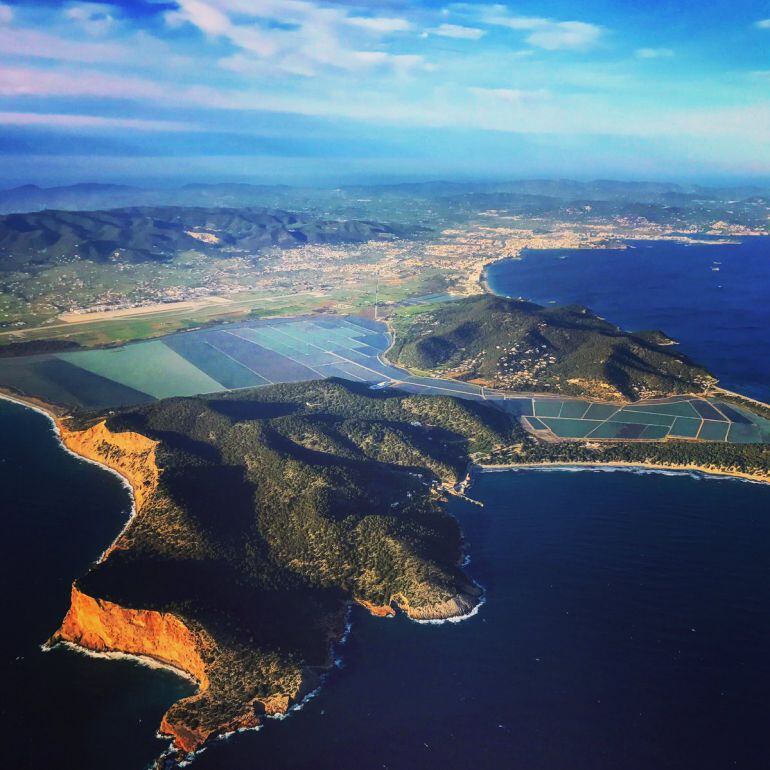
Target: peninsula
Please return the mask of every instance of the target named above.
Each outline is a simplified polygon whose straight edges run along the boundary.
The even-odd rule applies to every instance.
[[[675,394],[704,392],[717,381],[711,374],[672,348],[673,342],[661,331],[626,332],[582,306],[543,307],[533,303],[484,294],[428,308],[423,312],[394,322],[395,342],[389,354],[396,364],[431,375],[454,378],[507,391],[547,392],[604,398],[634,400]]]
[[[121,473],[133,490],[135,512],[124,531],[88,573],[73,583],[70,610],[48,643],[68,642],[96,652],[119,652],[146,656],[178,669],[198,681],[198,693],[171,706],[160,729],[172,738],[177,760],[216,736],[257,725],[267,715],[284,713],[318,685],[322,672],[332,664],[332,644],[342,636],[348,604],[356,601],[376,615],[392,615],[398,608],[415,620],[452,618],[472,612],[482,592],[462,570],[462,536],[457,522],[439,506],[440,497],[463,478],[471,453],[509,444],[518,430],[511,418],[494,408],[450,398],[387,393],[341,381],[330,380],[265,388],[208,398],[172,399],[106,416],[58,419],[62,440],[71,451]]]

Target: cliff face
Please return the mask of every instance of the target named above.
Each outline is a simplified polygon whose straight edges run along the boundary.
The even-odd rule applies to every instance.
[[[175,703],[163,717],[159,732],[171,737],[175,748],[184,753],[192,752],[216,735],[260,724],[259,716],[286,713],[293,699],[280,691],[263,698],[245,698],[236,712],[224,719],[200,720],[197,710],[201,707],[207,709],[211,700],[209,670],[218,668],[216,662],[221,653],[212,637],[201,629],[192,630],[181,618],[170,612],[128,608],[108,600],[91,596],[81,590],[76,582],[72,585],[70,607],[60,627],[48,643],[67,642],[95,652],[114,652],[143,656],[170,666],[195,679],[199,687],[197,694]],[[160,472],[156,460],[158,442],[136,432],[111,432],[103,420],[82,431],[72,430],[58,422],[62,440],[71,451],[114,470],[126,479],[133,492],[135,514],[139,516],[158,490]],[[101,558],[103,562],[117,549],[130,548],[130,538],[122,534]],[[298,696],[301,686],[291,695]],[[214,698],[218,689],[215,681]]]
[[[72,451],[83,457],[101,464],[117,472],[127,480],[132,489],[137,513],[141,510],[149,496],[157,489],[159,473],[156,461],[156,449],[159,442],[138,433],[132,432],[113,433],[106,427],[106,421],[102,420],[89,428],[81,431],[71,430],[61,421],[57,422],[63,443]]]
[[[173,615],[154,611],[128,609],[103,599],[97,599],[84,594],[74,584],[71,591],[71,604],[61,626],[52,638],[52,642],[67,641],[97,652],[121,651],[126,653],[147,656],[178,669],[196,679],[202,689],[208,687],[207,669],[200,651],[206,646],[204,639],[195,634]]]
[[[369,611],[375,617],[390,617],[396,614],[396,607],[407,615],[411,620],[444,620],[461,617],[470,613],[478,604],[483,592],[480,588],[474,585],[468,585],[464,591],[446,599],[436,601],[426,604],[414,606],[407,597],[402,594],[393,594],[388,603],[380,605],[361,599],[356,599],[357,603]]]
[[[210,685],[202,652],[213,645],[204,634],[192,632],[181,620],[171,614],[148,610],[127,609],[111,602],[86,595],[73,584],[70,607],[61,626],[51,639],[50,643],[69,642],[94,652],[118,652],[143,656],[171,666],[192,677],[198,682],[201,693]],[[185,751],[192,751],[208,737],[182,723],[176,723],[165,715],[161,731],[173,737],[177,747]]]

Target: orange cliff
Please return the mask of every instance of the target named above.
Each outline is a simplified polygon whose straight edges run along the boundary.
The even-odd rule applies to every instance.
[[[212,697],[211,669],[222,652],[213,639],[204,629],[190,627],[183,619],[169,612],[129,608],[86,594],[73,582],[70,607],[60,627],[50,639],[48,645],[64,642],[98,653],[119,653],[141,656],[169,666],[194,679],[198,685],[197,693],[172,705],[162,720],[160,732],[172,738],[176,750],[186,753],[194,751],[214,736],[243,728],[257,727],[261,716],[284,713],[301,692],[290,695],[280,692],[236,705],[225,722],[209,721],[204,723],[194,715],[196,705]],[[157,441],[135,432],[111,432],[103,420],[81,431],[71,430],[62,419],[55,419],[62,441],[71,452],[115,471],[127,481],[133,493],[134,515],[139,516],[157,492],[160,473],[156,460]],[[130,530],[127,526],[101,558],[105,560],[114,550],[130,547]]]
[[[48,642],[52,645],[61,642],[67,642],[94,652],[131,654],[146,657],[170,666],[195,679],[200,687],[194,699],[200,697],[210,687],[203,655],[212,643],[201,633],[194,633],[175,615],[149,610],[128,609],[109,601],[88,596],[73,583],[70,607],[60,627]],[[157,442],[135,432],[112,433],[103,420],[82,431],[70,430],[62,419],[56,419],[63,444],[73,453],[104,466],[120,474],[132,488],[135,515],[139,515],[158,487],[159,471],[156,461]],[[174,722],[171,711],[164,716],[160,731],[172,737],[176,748],[186,752],[193,751],[210,737],[210,733],[191,728],[182,721]],[[125,529],[101,558],[105,560],[114,549],[124,547]]]
[[[199,685],[196,693],[173,704],[161,721],[161,732],[171,737],[177,752],[193,752],[215,736],[243,728],[257,727],[263,715],[283,714],[318,682],[317,673],[303,668],[299,676],[276,672],[277,681],[270,683],[270,694],[257,694],[260,670],[249,672],[243,679],[244,686],[234,693],[229,668],[233,662],[229,649],[221,647],[203,627],[173,613],[124,606],[82,591],[77,582],[72,586],[70,607],[60,627],[48,643],[66,642],[97,653],[121,653],[141,656],[172,667],[194,679]],[[57,421],[63,443],[72,452],[117,472],[128,482],[133,492],[135,517],[140,518],[149,511],[154,500],[163,493],[159,485],[162,470],[158,467],[156,453],[159,443],[139,433],[110,431],[105,421],[100,421],[81,431],[70,429],[64,419]],[[470,586],[468,591],[431,605],[413,607],[403,594],[394,594],[389,603],[381,606],[361,601],[373,614],[392,615],[397,607],[414,619],[455,617],[468,613],[479,599]],[[108,559],[116,550],[131,547],[132,527],[128,525],[101,559]]]
[[[171,614],[147,610],[128,609],[111,602],[86,595],[73,584],[70,607],[59,630],[54,634],[49,643],[68,642],[91,651],[108,653],[115,652],[144,656],[172,667],[195,679],[199,685],[199,694],[208,689],[209,683],[203,656],[208,641],[203,635],[194,633],[180,620]],[[187,752],[195,749],[210,736],[202,735],[182,724],[172,724],[166,714],[160,731],[173,737],[176,747]]]
[[[110,432],[105,419],[82,431],[70,430],[62,420],[56,420],[63,444],[74,453],[107,467],[121,475],[129,484],[133,492],[135,512],[139,513],[149,498],[157,490],[159,471],[156,462],[156,451],[158,442],[138,433],[128,431],[117,433]]]

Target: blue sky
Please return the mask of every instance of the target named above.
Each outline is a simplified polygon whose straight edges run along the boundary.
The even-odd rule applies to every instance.
[[[770,1],[604,0],[511,3],[320,0],[143,0],[109,3],[0,1],[0,181],[5,185],[27,182],[50,184],[87,180],[164,183],[217,180],[329,183],[437,178],[548,177],[722,180],[770,180]]]

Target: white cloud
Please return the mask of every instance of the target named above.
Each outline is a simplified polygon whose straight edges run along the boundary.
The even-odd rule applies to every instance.
[[[13,11],[11,7],[5,4],[0,4],[0,24],[8,24],[12,21],[13,15]]]
[[[645,47],[636,49],[635,54],[637,58],[645,59],[668,58],[674,56],[674,52],[672,49],[664,48],[654,48]]]
[[[179,10],[167,13],[166,18],[170,24],[190,23],[209,35],[224,38],[240,50],[220,60],[221,66],[232,71],[260,73],[279,73],[310,77],[327,70],[358,71],[362,68],[385,68],[401,73],[423,64],[421,57],[415,55],[393,54],[379,47],[371,49],[371,37],[409,30],[412,25],[404,19],[396,18],[353,16],[345,8],[325,6],[306,0],[179,0]]]
[[[96,36],[104,35],[114,27],[116,22],[109,6],[99,3],[86,2],[71,5],[66,8],[64,13],[67,19],[75,22],[89,34]]]
[[[230,19],[227,15],[214,6],[199,0],[181,0],[179,4],[181,10],[168,12],[165,19],[174,26],[189,22],[207,34],[215,36],[227,34],[231,27]]]
[[[755,26],[760,29],[770,29],[770,18],[766,19],[760,20],[755,23]]]
[[[443,37],[459,39],[478,40],[486,34],[484,30],[476,28],[447,23],[443,23],[437,27],[427,30],[428,33]]]
[[[548,50],[561,50],[565,49],[580,50],[585,50],[594,46],[602,35],[602,29],[593,24],[576,21],[567,21],[565,22],[548,22],[534,31],[525,39],[532,45]]]
[[[514,104],[530,104],[549,100],[551,96],[550,92],[544,89],[530,90],[524,89],[472,87],[468,89],[474,95],[483,99]]]
[[[524,38],[530,45],[548,50],[588,50],[598,43],[604,31],[602,27],[588,22],[568,20],[562,21],[541,17],[518,16],[510,14],[506,6],[500,5],[480,6],[482,23],[530,33]]]
[[[75,72],[57,68],[57,70],[22,67],[2,67],[0,71],[0,96],[101,96],[115,98],[160,100],[170,96],[170,89],[157,82],[139,78],[84,71]]]
[[[95,128],[114,127],[150,131],[163,131],[198,130],[193,125],[177,121],[168,121],[69,114],[8,112],[0,111],[0,125],[31,126],[46,126],[62,128]]]
[[[372,32],[384,34],[398,32],[408,31],[412,29],[412,24],[407,20],[400,18],[358,17],[347,17],[346,23]]]
[[[36,30],[20,28],[0,28],[0,52],[5,55],[66,61],[93,62],[122,62],[129,63],[136,58],[136,53],[126,46],[111,42],[70,40]]]

